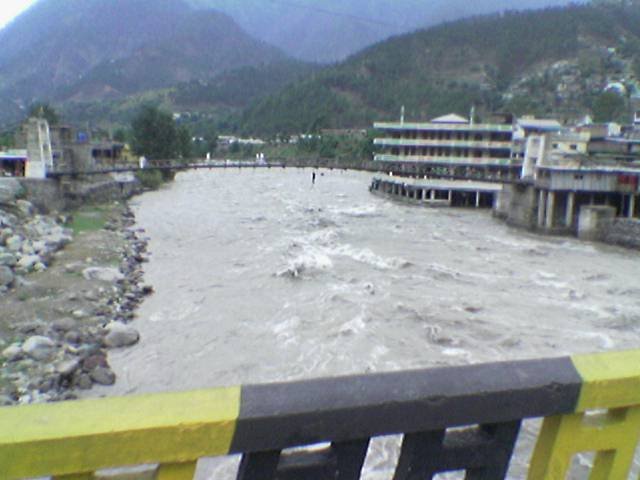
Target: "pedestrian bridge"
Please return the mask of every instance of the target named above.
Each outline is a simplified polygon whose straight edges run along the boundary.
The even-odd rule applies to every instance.
[[[191,480],[198,458],[242,453],[237,479],[241,480],[300,479],[359,479],[372,437],[401,433],[403,440],[393,480],[426,480],[443,471],[465,471],[467,479],[504,479],[509,467],[523,419],[545,418],[532,457],[517,460],[528,465],[529,480],[564,479],[577,452],[596,452],[590,479],[626,479],[640,435],[640,350],[634,351],[364,375],[273,384],[229,387],[207,390],[0,408],[0,478],[7,480],[51,476],[56,480],[89,480],[100,469],[131,465],[158,464],[155,478],[162,480]],[[322,444],[311,451],[290,448]]]

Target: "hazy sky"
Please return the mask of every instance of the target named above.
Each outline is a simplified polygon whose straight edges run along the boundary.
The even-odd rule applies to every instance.
[[[0,28],[4,27],[6,24],[27,8],[37,0],[0,0]]]

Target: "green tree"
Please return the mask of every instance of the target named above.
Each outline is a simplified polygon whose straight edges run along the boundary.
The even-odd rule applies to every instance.
[[[0,132],[0,148],[12,148],[15,146],[15,142],[14,133],[12,132]]]
[[[129,133],[126,129],[120,128],[115,131],[113,135],[113,139],[118,142],[125,143],[127,142],[129,137]]]
[[[46,119],[50,126],[56,125],[60,123],[60,119],[57,113],[53,107],[49,104],[44,102],[36,102],[30,106],[28,113],[29,117],[41,118]]]
[[[610,91],[603,93],[596,98],[592,108],[595,122],[599,123],[615,121],[624,121],[627,113],[626,102],[623,96],[615,92]]]
[[[159,160],[170,160],[178,158],[184,158],[189,153],[191,140],[188,130],[183,127],[178,127],[170,114],[150,105],[145,105],[131,123],[131,140],[132,148],[135,154],[145,156],[152,162]]]

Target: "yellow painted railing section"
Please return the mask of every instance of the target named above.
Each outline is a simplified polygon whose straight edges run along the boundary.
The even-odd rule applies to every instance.
[[[529,480],[565,480],[573,458],[577,453],[596,452],[595,459],[589,480],[621,480],[627,478],[640,437],[640,351],[631,351],[571,357],[583,383],[575,414],[545,418],[529,470]]]
[[[92,478],[90,473],[100,469],[160,462],[164,464],[159,471],[159,480],[180,480],[193,477],[196,460],[202,457],[228,454],[240,408],[240,387],[230,388],[178,393],[23,406],[0,410],[0,478],[7,480],[50,475],[67,480],[82,480]]]
[[[240,412],[241,387],[201,391],[23,406],[0,409],[0,480],[11,480],[53,475],[55,480],[91,480],[94,471],[107,468],[155,463],[161,464],[155,478],[159,480],[185,480],[193,478],[197,460],[202,457],[228,455]],[[573,356],[572,363],[582,379],[582,385],[574,413],[545,418],[531,462],[528,476],[529,480],[565,480],[573,458],[579,452],[596,452],[594,467],[589,478],[593,480],[626,480],[640,436],[640,351]]]

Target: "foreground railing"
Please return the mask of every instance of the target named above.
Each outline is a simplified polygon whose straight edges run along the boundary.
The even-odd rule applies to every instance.
[[[162,480],[192,479],[198,458],[243,453],[237,479],[337,479],[359,479],[371,437],[404,434],[394,480],[430,479],[439,472],[466,469],[468,479],[504,479],[523,418],[546,417],[529,468],[529,479],[565,479],[572,457],[579,452],[597,452],[590,479],[626,479],[640,432],[640,351],[625,352],[456,367],[176,393],[0,408],[0,478],[6,480],[52,475],[57,480],[90,480],[97,469],[155,463],[161,464],[155,478]],[[286,448],[320,443],[331,442],[325,450],[282,452]]]

